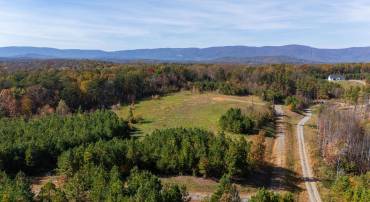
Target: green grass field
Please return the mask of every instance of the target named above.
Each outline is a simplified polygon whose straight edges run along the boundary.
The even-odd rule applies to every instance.
[[[366,81],[358,80],[344,80],[340,81],[331,81],[339,84],[345,89],[349,89],[351,87],[360,87],[360,88],[364,87],[366,83],[364,82]]]
[[[265,108],[265,104],[257,96],[227,96],[214,93],[194,94],[188,91],[184,91],[155,99],[148,99],[135,104],[134,111],[134,115],[137,119],[139,117],[143,119],[142,123],[135,124],[135,126],[138,130],[137,135],[144,135],[149,133],[156,129],[178,127],[197,127],[215,132],[219,132],[218,121],[221,115],[226,112],[229,108],[234,107],[242,108],[252,107],[257,110]],[[129,106],[124,106],[115,112],[122,118],[128,118]]]

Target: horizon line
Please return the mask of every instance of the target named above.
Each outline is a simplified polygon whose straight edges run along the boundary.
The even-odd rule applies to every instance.
[[[357,48],[370,48],[370,46],[355,46],[339,48],[331,48],[317,47],[308,45],[296,44],[287,44],[285,45],[266,45],[260,46],[238,45],[227,45],[200,47],[167,47],[147,48],[125,49],[110,50],[98,49],[92,49],[70,48],[60,48],[45,46],[26,46],[22,45],[4,46],[0,46],[0,48],[27,48],[52,49],[66,51],[70,50],[91,51],[95,51],[108,52],[106,53],[112,52],[127,51],[148,50],[170,49],[198,49],[203,50],[201,49],[217,48],[236,47],[257,48],[276,47],[297,46],[305,47],[314,49],[335,50],[339,50]]]

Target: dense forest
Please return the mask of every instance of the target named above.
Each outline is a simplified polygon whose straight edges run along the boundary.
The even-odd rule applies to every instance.
[[[33,68],[26,69],[21,67],[13,69],[6,66],[0,67],[0,135],[2,139],[0,143],[0,201],[169,201],[189,201],[188,195],[185,187],[163,184],[158,176],[189,175],[219,179],[219,187],[209,201],[240,201],[237,190],[231,181],[235,178],[247,178],[254,175],[264,162],[264,135],[261,129],[268,123],[274,122],[274,112],[271,106],[263,113],[257,113],[250,109],[232,108],[219,118],[220,128],[228,132],[251,134],[259,134],[260,140],[254,143],[245,140],[243,136],[230,138],[223,133],[217,134],[198,128],[170,128],[157,130],[141,138],[131,137],[133,119],[123,120],[107,109],[117,106],[134,103],[142,99],[184,90],[199,92],[214,91],[227,95],[256,95],[271,103],[286,103],[293,110],[299,111],[314,101],[333,98],[342,98],[356,104],[360,98],[358,89],[345,89],[336,83],[325,81],[328,75],[334,73],[344,74],[350,79],[366,79],[370,74],[370,64],[320,65],[272,65],[255,67],[238,65],[164,64],[117,64],[93,61],[62,61],[54,62],[30,61],[25,64]],[[358,147],[358,142],[368,142],[368,133],[354,115],[340,113],[339,117],[330,109],[323,109],[324,113],[319,117],[320,143],[322,155],[331,166],[339,166],[343,172],[366,175],[369,157],[365,155],[367,147]],[[47,172],[51,172],[65,177],[63,186],[59,187],[51,183],[47,183],[36,197],[32,194],[27,176],[34,176]],[[250,200],[255,201],[294,201],[290,194],[277,194],[262,189]],[[336,144],[345,144],[344,150],[337,153],[327,153],[328,147]],[[351,184],[346,185],[346,179],[338,178],[335,185],[339,189],[350,189]],[[356,187],[352,187],[348,197],[367,197]],[[355,132],[355,139],[347,136],[351,132]],[[348,133],[339,133],[337,129],[344,130]]]
[[[88,164],[101,165],[109,170],[114,166],[118,166],[123,169],[122,172],[129,172],[135,165],[141,169],[149,170],[161,174],[184,174],[221,177],[223,174],[238,175],[242,176],[248,174],[253,168],[250,149],[251,145],[243,139],[233,140],[227,138],[223,135],[215,135],[209,132],[198,129],[190,129],[176,128],[174,129],[165,129],[156,131],[139,141],[132,140],[122,141],[116,139],[108,142],[102,141],[85,146],[77,147],[62,154],[58,160],[59,169],[66,173],[73,173],[81,168],[82,165]]]
[[[251,148],[251,144],[242,138],[233,140],[222,135],[215,135],[209,132],[198,129],[185,129],[181,128],[158,130],[142,139],[127,139],[128,130],[127,123],[120,121],[112,112],[98,111],[90,114],[79,114],[63,117],[57,115],[44,117],[40,119],[26,121],[21,118],[12,120],[3,119],[1,123],[2,135],[5,139],[1,144],[1,159],[2,170],[6,171],[0,179],[0,197],[4,199],[29,201],[33,198],[27,180],[21,171],[26,172],[31,175],[41,171],[56,169],[58,173],[67,177],[66,182],[62,189],[57,188],[52,184],[45,185],[46,193],[54,193],[46,196],[41,192],[38,197],[52,197],[51,201],[86,201],[121,201],[125,198],[134,201],[142,201],[143,197],[150,197],[145,201],[186,201],[186,189],[176,186],[162,187],[160,180],[150,173],[142,170],[149,170],[157,174],[187,174],[208,177],[220,177],[224,175],[233,176],[249,176],[257,166],[255,156]],[[7,176],[19,171],[14,179]],[[127,188],[123,189],[123,180],[127,182]],[[19,125],[14,131],[15,124]]]
[[[108,108],[116,104],[132,103],[136,100],[155,95],[160,95],[185,89],[200,91],[217,91],[223,94],[236,95],[255,94],[268,101],[275,102],[284,102],[285,98],[292,96],[296,99],[290,99],[291,104],[306,103],[316,99],[325,99],[344,96],[345,92],[338,84],[328,82],[324,79],[331,73],[338,73],[345,74],[348,79],[366,78],[370,73],[370,65],[366,64],[328,65],[303,65],[299,66],[287,65],[274,65],[253,67],[236,65],[146,64],[130,64],[124,65],[91,61],[75,61],[75,63],[39,62],[35,64],[40,68],[20,69],[12,71],[8,68],[0,68],[0,115],[5,116],[12,116],[38,114],[47,114],[55,111],[60,100],[64,101],[72,113],[80,110],[87,111],[100,108]]]
[[[32,174],[52,168],[55,166],[57,158],[61,153],[73,147],[98,141],[99,140],[108,140],[114,137],[120,138],[129,137],[128,125],[117,117],[112,111],[98,111],[88,114],[77,114],[73,116],[67,116],[63,117],[56,115],[47,116],[39,119],[25,120],[23,118],[9,119],[4,119],[0,120],[0,134],[1,138],[0,147],[0,169],[9,172],[14,172],[23,171]]]

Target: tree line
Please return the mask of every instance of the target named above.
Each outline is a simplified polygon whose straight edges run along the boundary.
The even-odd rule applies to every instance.
[[[83,165],[88,164],[100,165],[109,170],[114,166],[120,167],[122,173],[128,173],[134,166],[144,170],[149,170],[157,174],[166,175],[175,175],[184,174],[208,177],[220,177],[225,174],[242,177],[252,173],[256,166],[251,149],[252,145],[242,138],[233,140],[224,136],[223,134],[218,135],[199,129],[193,129],[175,128],[155,131],[141,140],[126,140],[124,141],[115,139],[110,141],[101,141],[85,146],[80,146],[64,152],[59,158],[58,163],[58,169],[64,173],[72,174],[79,170]]]
[[[363,77],[363,75],[369,75],[369,65],[350,65],[345,68],[341,65],[316,65],[310,66],[276,65],[260,66],[256,67],[236,65],[148,64],[129,64],[125,65],[92,61],[77,61],[69,63],[56,63],[51,66],[36,63],[43,68],[10,70],[6,69],[1,70],[0,79],[0,115],[5,116],[17,116],[22,115],[29,116],[33,114],[47,114],[55,111],[59,103],[62,99],[73,113],[79,110],[88,111],[100,108],[108,108],[115,104],[126,103],[130,104],[136,100],[156,95],[161,95],[182,90],[195,90],[200,92],[209,91],[217,91],[222,94],[235,95],[255,94],[261,97],[265,100],[273,102],[283,102],[287,97],[292,96],[296,97],[303,101],[308,102],[315,99],[326,99],[343,96],[344,91],[339,85],[325,80],[330,73],[342,73],[351,78]]]

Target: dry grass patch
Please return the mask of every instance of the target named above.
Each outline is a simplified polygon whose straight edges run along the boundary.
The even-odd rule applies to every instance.
[[[210,195],[214,192],[215,192],[219,183],[216,180],[212,179],[207,179],[199,177],[189,176],[174,176],[176,177],[171,177],[161,178],[161,181],[165,184],[177,184],[181,185],[186,186],[188,192],[191,193],[196,193],[202,195]],[[256,192],[257,188],[254,188],[249,186],[238,184],[236,184],[241,196],[248,196]]]
[[[50,176],[34,177],[31,181],[31,190],[35,195],[36,197],[40,192],[42,187],[49,182],[51,182],[58,188],[62,187],[63,183],[64,185],[65,179],[67,177],[58,175],[52,175],[54,176]]]

